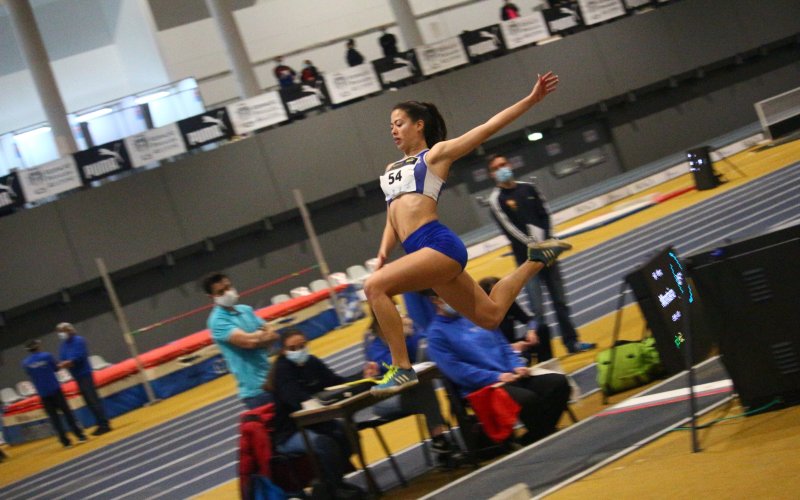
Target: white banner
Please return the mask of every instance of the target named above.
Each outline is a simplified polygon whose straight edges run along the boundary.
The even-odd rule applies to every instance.
[[[427,76],[469,63],[467,54],[459,37],[455,37],[443,41],[415,48],[415,53],[423,75]]]
[[[323,76],[328,93],[332,104],[337,104],[368,95],[383,90],[372,64],[367,63],[337,71],[323,74]]]
[[[624,0],[625,4],[628,9],[632,9],[646,5],[650,4],[650,0]]]
[[[150,130],[125,138],[124,141],[130,157],[132,165],[137,168],[154,162],[172,157],[187,151],[186,147],[179,129],[177,125],[173,123],[165,126]]]
[[[24,195],[26,202],[33,202],[67,191],[81,187],[82,183],[75,159],[71,155],[30,169],[22,169],[17,172],[18,180]]]
[[[227,106],[227,111],[235,132],[240,135],[273,125],[288,120],[288,115],[278,92],[273,91],[231,104]]]
[[[588,26],[609,20],[626,14],[626,10],[621,0],[578,0],[579,5],[583,19],[584,24]]]
[[[507,49],[513,49],[539,41],[548,38],[550,35],[545,18],[541,12],[534,12],[534,14],[527,16],[508,20],[500,23],[501,33]]]

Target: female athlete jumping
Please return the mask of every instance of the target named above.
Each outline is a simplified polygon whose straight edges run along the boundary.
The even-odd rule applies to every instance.
[[[496,284],[488,296],[464,270],[467,260],[467,252],[464,244],[453,232],[437,221],[437,200],[453,162],[466,155],[495,133],[529,110],[557,87],[558,77],[550,72],[539,76],[530,94],[477,127],[454,139],[446,140],[446,125],[434,104],[409,101],[396,105],[391,113],[391,133],[396,146],[404,155],[403,159],[388,166],[380,181],[387,203],[387,221],[377,256],[376,270],[365,282],[365,293],[384,334],[392,355],[392,365],[380,383],[372,388],[373,393],[383,396],[397,392],[403,385],[417,383],[406,349],[401,318],[391,297],[399,293],[432,288],[448,304],[476,324],[487,329],[495,329],[526,282],[571,246],[555,239],[529,245],[529,260]],[[389,253],[400,241],[407,255],[386,264]]]

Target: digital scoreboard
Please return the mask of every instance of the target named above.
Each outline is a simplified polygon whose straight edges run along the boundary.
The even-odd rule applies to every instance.
[[[656,345],[665,368],[671,373],[681,372],[685,367],[683,350],[690,334],[685,329],[686,321],[685,315],[695,300],[695,295],[686,277],[683,266],[676,253],[670,246],[655,255],[637,269],[624,278],[633,291],[648,325],[656,340]]]

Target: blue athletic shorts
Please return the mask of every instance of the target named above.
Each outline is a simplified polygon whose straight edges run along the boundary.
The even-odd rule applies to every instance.
[[[402,244],[405,251],[408,254],[427,247],[435,250],[451,258],[460,264],[462,271],[465,267],[468,259],[467,250],[464,244],[457,235],[436,219],[422,226],[413,232]]]

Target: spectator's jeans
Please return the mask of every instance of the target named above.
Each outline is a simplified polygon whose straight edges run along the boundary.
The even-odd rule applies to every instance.
[[[62,392],[60,390],[54,394],[48,396],[40,397],[43,407],[49,418],[51,423],[58,435],[60,440],[64,446],[70,445],[70,441],[65,432],[59,411],[63,414],[69,427],[78,439],[85,437],[80,427],[79,427],[67,402]]]
[[[425,416],[427,425],[429,431],[438,427],[445,425],[441,413],[437,397],[431,384],[418,384],[414,388],[379,402],[363,412],[358,412],[355,417],[356,421],[363,420],[370,410],[377,416],[389,419],[396,417],[420,413]]]
[[[75,379],[86,405],[94,417],[97,426],[104,429],[109,427],[109,423],[104,410],[102,401],[98,395],[92,374]]]
[[[352,452],[343,429],[339,426],[336,431],[323,433],[317,432],[310,429],[305,429],[313,451],[317,458],[325,483],[335,486],[341,483],[344,475],[352,466],[348,460]],[[279,453],[288,455],[297,454],[305,454],[307,451],[301,431],[297,431],[285,441],[275,446],[275,450]]]
[[[558,264],[556,263],[551,266],[543,268],[537,275],[526,283],[525,288],[530,300],[530,306],[533,313],[540,322],[544,322],[544,314],[542,285],[546,286],[552,299],[554,309],[558,322],[563,344],[569,349],[579,339],[570,317],[570,310],[568,305]]]

